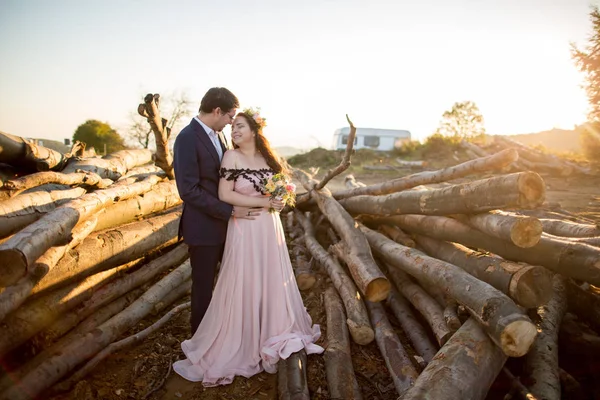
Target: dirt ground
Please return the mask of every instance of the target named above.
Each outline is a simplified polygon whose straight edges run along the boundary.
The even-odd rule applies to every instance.
[[[74,399],[169,399],[202,399],[221,400],[232,399],[257,400],[277,398],[277,376],[263,373],[248,379],[238,376],[230,386],[205,389],[201,384],[188,382],[171,371],[170,363],[183,357],[179,344],[189,337],[189,311],[184,311],[160,330],[141,343],[112,355],[98,366],[94,372],[83,381],[69,394],[54,397],[53,400]],[[547,185],[547,202],[556,208],[560,202],[560,208],[600,224],[600,175],[595,178],[566,178],[544,177]],[[376,343],[365,346],[353,345],[352,352],[354,368],[365,399],[391,400],[398,398]],[[302,293],[305,304],[314,322],[321,325],[322,336],[318,344],[326,348],[326,318],[321,296],[327,283],[327,276],[320,272],[316,284],[309,290]],[[310,355],[308,359],[308,381],[312,399],[328,399],[324,360],[322,355]],[[368,184],[380,182],[420,170],[392,171],[369,171],[357,167],[350,170],[358,180]],[[509,384],[500,377],[489,392],[488,399],[502,399],[510,389]],[[141,330],[156,320],[161,316],[152,316],[143,321],[123,337]],[[327,186],[333,190],[343,188],[343,174]],[[400,339],[405,338],[403,333],[391,317]],[[189,298],[183,298],[177,304],[189,301]],[[318,178],[324,174],[320,171]]]

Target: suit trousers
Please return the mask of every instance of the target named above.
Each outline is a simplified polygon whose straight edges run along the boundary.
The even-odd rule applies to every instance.
[[[190,261],[192,270],[191,312],[191,334],[194,334],[201,322],[209,306],[212,296],[215,275],[218,264],[222,258],[224,248],[224,244],[213,246],[189,246]]]

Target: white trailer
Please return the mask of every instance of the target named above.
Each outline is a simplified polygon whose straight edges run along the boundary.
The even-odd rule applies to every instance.
[[[356,133],[354,145],[354,149],[368,148],[375,150],[388,151],[400,147],[403,143],[411,140],[411,133],[407,130],[378,129],[374,128],[356,128]],[[350,127],[345,127],[336,130],[333,135],[333,149],[342,150],[346,148],[348,137],[350,131]]]

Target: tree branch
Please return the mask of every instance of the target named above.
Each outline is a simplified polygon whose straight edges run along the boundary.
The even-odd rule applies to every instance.
[[[346,113],[347,120],[350,125],[350,132],[348,136],[348,140],[346,149],[343,157],[340,163],[335,169],[329,170],[325,177],[315,186],[314,190],[319,190],[323,188],[330,180],[344,171],[349,167],[351,162],[350,160],[353,149],[354,140],[356,133],[356,129]]]

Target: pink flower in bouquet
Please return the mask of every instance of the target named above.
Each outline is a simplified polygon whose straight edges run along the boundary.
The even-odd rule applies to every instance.
[[[286,190],[289,192],[294,192],[296,188],[296,185],[293,183],[288,183],[286,186]]]

